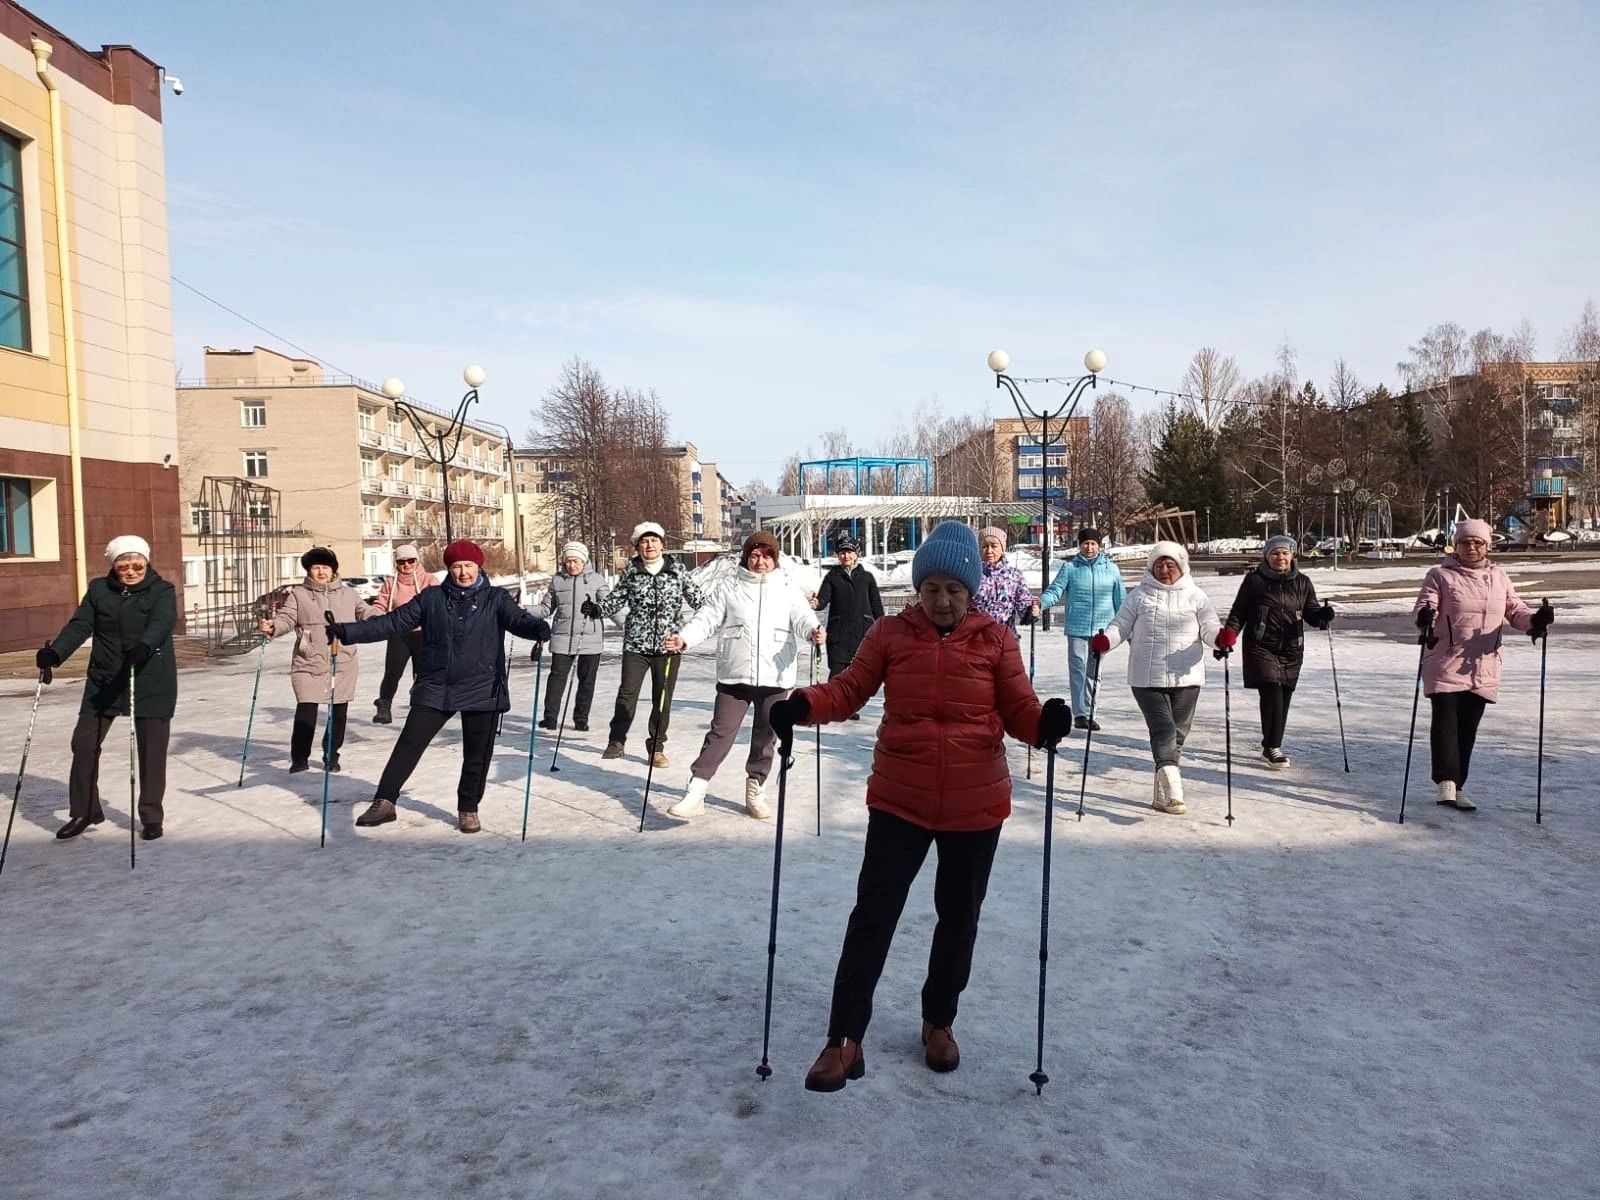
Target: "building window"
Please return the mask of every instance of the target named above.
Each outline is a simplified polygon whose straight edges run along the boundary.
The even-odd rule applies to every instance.
[[[268,498],[249,498],[246,502],[246,514],[252,521],[266,521],[270,519],[271,513],[271,504]]]
[[[212,530],[210,509],[201,503],[192,502],[190,506],[190,520],[192,529],[196,532],[202,534],[209,534]]]
[[[377,459],[370,457],[362,456],[360,466],[360,474],[363,479],[371,479],[376,477]]]
[[[374,415],[372,411],[365,409],[361,409],[358,413],[358,427],[362,432],[371,433],[375,432],[376,427]]]
[[[268,466],[267,453],[263,451],[244,451],[243,456],[245,476],[249,478],[265,478],[268,473]]]
[[[22,143],[12,136],[0,132],[0,345],[27,351],[32,349],[22,187]]]
[[[266,400],[244,400],[240,402],[241,426],[245,428],[261,428],[266,426]]]
[[[34,552],[32,509],[33,491],[31,481],[13,478],[0,478],[0,557],[31,557]]]

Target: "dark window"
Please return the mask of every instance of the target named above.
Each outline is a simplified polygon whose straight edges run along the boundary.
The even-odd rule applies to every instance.
[[[15,138],[0,132],[0,345],[31,351],[31,326],[29,317],[27,265],[26,261],[21,160],[21,143]]]
[[[0,478],[0,557],[31,557],[34,549],[31,508],[33,486],[31,481],[12,478]]]

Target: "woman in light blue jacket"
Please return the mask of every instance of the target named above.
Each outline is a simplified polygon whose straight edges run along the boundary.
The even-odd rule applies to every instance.
[[[1125,590],[1120,571],[1108,556],[1101,553],[1101,538],[1098,529],[1084,528],[1078,532],[1078,554],[1063,564],[1039,601],[1040,609],[1047,610],[1064,603],[1066,608],[1063,626],[1068,641],[1070,688],[1076,728],[1100,729],[1099,723],[1089,720],[1091,681],[1087,678],[1091,638],[1110,624],[1125,598]]]

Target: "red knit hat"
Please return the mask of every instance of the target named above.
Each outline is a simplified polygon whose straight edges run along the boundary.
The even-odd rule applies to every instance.
[[[463,538],[448,544],[443,553],[443,560],[446,567],[456,562],[471,561],[481,568],[484,564],[485,558],[482,549],[474,542]]]

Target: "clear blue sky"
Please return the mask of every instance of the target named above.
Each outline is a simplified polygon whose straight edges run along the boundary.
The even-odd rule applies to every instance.
[[[825,429],[843,426],[864,446],[935,395],[947,411],[999,411],[984,355],[1004,345],[1021,375],[1071,371],[1090,345],[1105,349],[1115,378],[1175,387],[1193,350],[1208,343],[1237,356],[1246,376],[1266,372],[1286,336],[1316,381],[1343,354],[1367,383],[1390,379],[1409,342],[1439,320],[1504,329],[1530,319],[1546,355],[1600,285],[1599,3],[1571,2],[1150,4],[747,3],[275,2],[33,0],[41,14],[82,43],[131,42],[185,81],[185,95],[165,100],[174,274],[343,368],[374,379],[396,373],[423,400],[454,401],[465,361],[486,366],[485,411],[518,431],[566,357],[587,357],[614,383],[659,389],[674,426],[737,481],[775,475],[778,461]],[[177,360],[198,374],[202,345],[245,346],[265,336],[175,287]]]

